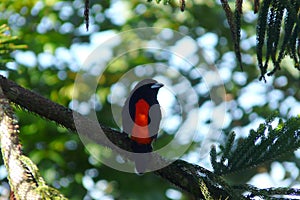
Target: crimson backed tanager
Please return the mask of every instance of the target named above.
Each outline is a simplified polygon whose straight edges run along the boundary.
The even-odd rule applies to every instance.
[[[126,100],[125,104],[122,111],[122,120],[123,132],[129,135],[132,142],[132,148],[133,152],[138,153],[134,158],[136,167],[136,171],[141,174],[146,170],[148,161],[147,154],[141,154],[143,153],[147,153],[152,151],[152,144],[153,140],[157,138],[157,136],[161,119],[161,112],[159,103],[157,99],[158,90],[164,85],[152,79],[146,79],[139,82],[131,92],[129,96]]]

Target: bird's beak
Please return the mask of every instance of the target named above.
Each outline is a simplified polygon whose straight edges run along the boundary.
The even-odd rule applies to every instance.
[[[152,89],[156,89],[160,88],[164,86],[162,83],[156,83],[151,86]]]

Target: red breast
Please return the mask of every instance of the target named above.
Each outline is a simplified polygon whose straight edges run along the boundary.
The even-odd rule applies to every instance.
[[[134,125],[132,131],[131,139],[141,144],[148,144],[152,142],[152,139],[149,134],[148,123],[149,125],[149,118],[148,120],[150,106],[149,105],[144,99],[141,99],[136,103],[135,108],[135,114]]]

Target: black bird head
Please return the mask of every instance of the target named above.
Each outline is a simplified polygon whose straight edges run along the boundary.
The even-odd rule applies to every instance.
[[[141,81],[135,86],[135,87],[131,93],[130,97],[131,96],[133,95],[136,96],[138,98],[145,98],[150,100],[151,99],[157,99],[157,95],[160,88],[163,87],[163,84],[159,83],[155,80],[151,79],[145,79]]]

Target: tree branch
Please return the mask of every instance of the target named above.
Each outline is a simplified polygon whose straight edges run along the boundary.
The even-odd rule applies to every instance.
[[[40,175],[37,166],[27,157],[23,153],[21,149],[22,145],[20,144],[18,135],[19,133],[19,129],[18,122],[14,114],[9,101],[3,93],[3,92],[0,86],[0,136],[1,150],[4,163],[6,168],[8,172],[8,178],[11,189],[11,195],[10,199],[20,200],[25,199],[37,200],[40,199],[54,199],[67,200],[60,192],[53,188],[48,186]]]
[[[77,132],[78,122],[80,123],[80,129],[84,128],[86,133],[89,133],[89,139],[95,139],[99,144],[110,148],[131,160],[133,159],[129,155],[124,155],[124,151],[120,152],[116,146],[109,143],[104,140],[99,141],[99,134],[94,131],[99,127],[99,123],[91,120],[72,110],[49,100],[34,92],[26,89],[20,86],[14,82],[0,75],[0,84],[4,93],[10,100],[28,111],[35,113],[47,119],[55,122],[65,127],[74,132]],[[216,199],[231,197],[234,193],[227,186],[223,179],[206,169],[181,160],[177,160],[164,168],[158,170],[153,173],[167,180],[173,184],[189,193],[197,199],[204,198],[200,185],[205,184],[209,190],[212,196]],[[104,133],[109,140],[124,150],[131,151],[131,142],[127,135],[120,133],[120,132],[104,126],[100,125]],[[156,162],[169,162],[158,155],[154,153],[153,157]]]

